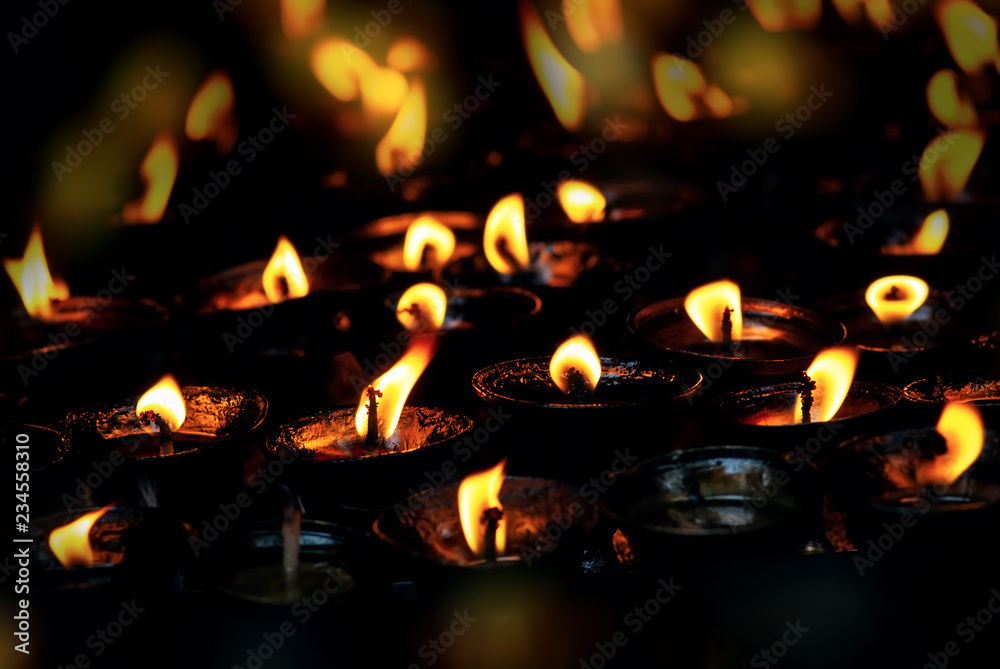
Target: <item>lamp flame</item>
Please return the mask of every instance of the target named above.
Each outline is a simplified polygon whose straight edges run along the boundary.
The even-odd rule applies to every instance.
[[[960,68],[968,74],[974,74],[980,71],[983,67],[994,63],[998,48],[996,20],[984,12],[978,5],[968,0],[944,0],[935,7],[935,16],[953,58]]]
[[[389,175],[407,166],[414,166],[421,160],[427,122],[426,98],[423,83],[419,78],[415,78],[410,85],[397,115],[386,135],[378,142],[375,153],[377,166],[381,174]]]
[[[56,316],[52,301],[66,300],[69,296],[69,290],[66,283],[51,276],[45,256],[40,228],[36,222],[21,259],[4,259],[2,264],[18,291],[27,312],[33,318],[48,322],[56,320]]]
[[[447,298],[443,290],[437,285],[430,283],[418,283],[406,290],[400,298],[397,308],[397,319],[409,331],[420,331],[429,328],[433,330],[439,330],[444,322],[447,306]]]
[[[948,214],[943,208],[933,212],[926,217],[917,231],[910,241],[900,245],[883,247],[882,252],[891,255],[934,255],[939,253],[944,245],[949,231],[950,225]]]
[[[822,7],[821,0],[746,0],[751,12],[763,29],[769,32],[779,32],[793,30],[811,30],[818,25],[821,15]]]
[[[731,309],[730,317],[732,325],[732,341],[738,341],[742,335],[742,316],[740,290],[738,285],[732,281],[722,280],[701,286],[691,291],[685,298],[684,305],[687,315],[708,339],[714,342],[723,342],[722,322],[725,308]]]
[[[582,376],[591,391],[595,388],[601,377],[601,362],[590,340],[585,335],[575,335],[561,344],[552,357],[550,362],[549,371],[551,379],[561,391],[568,394],[575,391],[569,373],[573,368]]]
[[[290,40],[298,40],[313,34],[320,26],[325,7],[325,0],[281,0],[281,23],[284,34]]]
[[[285,236],[281,236],[274,252],[263,272],[262,283],[265,294],[271,303],[279,303],[287,299],[299,298],[308,294],[309,290],[308,280],[295,248]]]
[[[146,185],[146,192],[138,201],[127,203],[124,208],[122,217],[124,222],[130,224],[147,224],[159,222],[163,216],[177,175],[179,159],[176,145],[171,135],[165,132],[155,140],[140,167],[140,174]]]
[[[403,74],[391,68],[383,68],[373,64],[368,70],[359,70],[360,87],[363,106],[367,113],[373,114],[390,115],[396,113],[403,114],[401,107],[407,99],[408,91],[407,81]],[[420,107],[422,115],[426,116],[425,104],[421,102]],[[421,101],[423,98],[423,89],[421,84],[420,91]],[[407,113],[411,115],[415,113],[412,108]],[[425,121],[421,123],[421,129],[425,125]],[[420,139],[421,145],[423,140],[422,133]],[[413,94],[412,87],[409,92]]]
[[[431,249],[430,258],[428,264],[434,267],[441,267],[452,257],[456,244],[455,234],[446,226],[430,215],[422,215],[413,221],[408,228],[404,239],[403,258],[404,265],[408,271],[419,271],[425,266],[423,261],[425,250]]]
[[[434,355],[436,344],[436,337],[417,337],[410,348],[389,371],[379,377],[370,385],[381,394],[377,404],[378,425],[380,436],[388,442],[393,437],[407,397],[418,379]],[[368,392],[362,394],[355,418],[356,431],[360,437],[365,438],[368,434]]]
[[[959,82],[957,73],[949,69],[942,69],[935,73],[928,82],[926,96],[929,108],[936,119],[945,126],[973,128],[978,125],[978,116],[975,108],[968,94],[959,90]]]
[[[567,0],[562,0],[561,5],[562,15],[565,19],[567,28],[572,39],[581,50],[587,53],[595,53],[605,44],[613,45],[621,42],[623,34],[620,0]]]
[[[527,0],[522,0],[519,4],[521,24],[521,32],[528,58],[535,75],[559,121],[567,130],[574,131],[580,128],[585,113],[585,82],[582,76],[559,52],[547,34],[539,16]]]
[[[55,529],[49,534],[49,546],[53,554],[64,567],[70,569],[87,566],[91,566],[95,564],[93,552],[89,538],[89,533],[96,521],[115,505],[114,503],[101,509],[86,514],[68,524]]]
[[[880,25],[893,19],[894,8],[888,0],[832,0],[835,8],[846,23],[857,24],[862,20],[861,10],[862,6],[869,22],[875,29],[880,29]]]
[[[925,197],[929,202],[946,201],[955,201],[962,192],[982,151],[985,140],[985,133],[978,129],[961,129],[951,131],[947,140],[951,145],[945,151],[935,146],[942,140],[938,138],[931,141],[922,154],[920,165],[920,180]]]
[[[238,126],[235,115],[234,88],[230,77],[225,71],[217,70],[209,76],[196,93],[188,110],[185,126],[185,131],[188,138],[194,141],[205,140],[215,140],[219,155],[229,154],[235,144],[238,133]]]
[[[937,432],[945,438],[947,452],[918,467],[916,473],[917,484],[925,485],[936,483],[952,484],[976,461],[982,450],[985,436],[983,423],[978,409],[970,403],[950,402],[944,407],[936,427]]]
[[[710,85],[700,69],[695,63],[675,55],[661,53],[653,57],[652,64],[652,71],[655,90],[660,103],[669,115],[677,121],[688,121],[704,117],[724,118],[732,114],[734,106],[729,96],[716,85]]]
[[[575,180],[567,180],[558,185],[557,194],[560,203],[568,218],[575,223],[585,223],[601,221],[605,216],[606,200],[602,193],[595,187],[587,182]]]
[[[929,292],[929,288],[926,282],[914,276],[894,275],[881,278],[873,282],[868,288],[865,295],[866,301],[881,323],[888,324],[904,321],[924,303]]]
[[[390,68],[404,73],[408,72],[427,71],[435,69],[437,65],[437,58],[418,40],[412,37],[405,36],[399,38],[390,46],[387,56],[387,63]]]
[[[855,348],[842,346],[825,350],[818,354],[805,373],[815,384],[812,407],[810,411],[810,422],[829,421],[837,414],[849,391],[858,361],[858,354]],[[796,401],[794,423],[802,423],[802,399],[800,394]]]
[[[520,194],[511,194],[500,199],[488,215],[484,230],[484,253],[490,265],[498,272],[509,275],[528,266],[530,259],[526,236],[525,225],[524,200]]]
[[[137,402],[135,412],[138,415],[146,411],[152,411],[159,415],[172,432],[178,430],[186,419],[186,407],[180,388],[172,375],[166,375],[156,384],[144,393]]]
[[[484,557],[486,553],[486,544],[485,539],[486,529],[482,520],[485,512],[490,509],[503,510],[499,500],[499,494],[503,484],[506,463],[505,459],[490,469],[468,475],[461,482],[458,489],[458,508],[463,534],[472,552],[478,557]],[[503,554],[506,547],[506,522],[502,517],[497,524],[495,543],[497,556]]]
[[[338,100],[344,102],[354,100],[359,95],[360,87],[358,76],[359,71],[366,71],[376,66],[369,55],[348,41],[340,38],[331,37],[321,40],[311,51],[310,64],[315,78]]]

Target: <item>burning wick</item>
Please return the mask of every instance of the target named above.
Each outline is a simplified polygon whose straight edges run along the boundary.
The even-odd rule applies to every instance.
[[[295,598],[301,597],[300,570],[300,544],[301,522],[301,510],[296,496],[287,485],[281,484],[286,496],[283,510],[282,529],[283,553],[282,564],[286,593]]]
[[[492,507],[484,511],[480,522],[486,526],[484,539],[485,547],[485,558],[487,562],[492,563],[496,561],[497,555],[496,536],[500,520],[503,518],[503,512],[500,508]]]
[[[569,388],[568,394],[577,402],[583,403],[592,396],[596,387],[591,385],[581,371],[575,367],[570,367],[564,372],[563,376]]]
[[[160,456],[173,455],[174,452],[172,440],[172,434],[169,426],[162,418],[159,414],[151,410],[140,412],[140,424],[151,428],[150,432],[159,434]]]
[[[722,314],[721,326],[723,341],[723,354],[729,357],[733,357],[733,347],[732,334],[733,328],[732,317],[733,309],[726,305]]]
[[[816,382],[809,376],[807,372],[803,372],[803,377],[800,383],[798,391],[801,403],[802,411],[802,423],[807,424],[812,421],[810,415],[813,403],[813,392],[816,388]]]
[[[383,396],[382,391],[376,389],[372,386],[368,386],[366,390],[368,401],[366,405],[368,412],[368,427],[365,446],[369,452],[374,452],[381,447],[381,441],[379,437],[378,430],[377,398]]]

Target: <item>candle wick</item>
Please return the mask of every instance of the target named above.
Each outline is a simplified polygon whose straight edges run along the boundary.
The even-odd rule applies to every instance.
[[[892,301],[898,301],[902,299],[898,286],[892,285],[889,291],[884,295],[884,299]]]
[[[814,399],[813,396],[813,391],[816,387],[815,381],[810,378],[807,372],[803,372],[798,391],[800,396],[802,411],[802,423],[807,424],[811,422],[811,411]]]
[[[407,308],[398,309],[396,313],[409,313],[419,325],[423,319],[422,315],[422,311],[418,302],[414,302]]]
[[[287,299],[290,293],[289,283],[287,277],[282,275],[277,278],[277,282],[280,295],[282,300]]]
[[[563,377],[567,382],[569,389],[569,394],[575,402],[580,403],[586,402],[593,394],[594,389],[590,386],[582,373],[575,367],[570,367],[564,373]]]
[[[732,334],[733,326],[731,314],[734,310],[727,306],[723,310],[721,322],[721,328],[723,340],[723,354],[731,358],[734,354],[733,347]]]
[[[286,498],[283,508],[282,531],[283,552],[282,565],[285,589],[289,599],[295,599],[301,596],[300,565],[301,509],[296,495],[286,485],[282,485]]]
[[[139,416],[141,425],[155,425],[158,431],[160,454],[161,456],[172,455],[174,453],[171,430],[169,426],[158,413],[151,410],[143,411]]]
[[[368,427],[366,438],[365,446],[369,453],[373,453],[381,448],[381,439],[379,438],[378,409],[377,398],[383,395],[382,391],[376,389],[372,386],[368,386],[366,390],[368,398],[368,402],[366,406],[368,413],[367,423]]]
[[[484,511],[481,521],[486,527],[484,540],[485,546],[485,559],[491,563],[496,562],[497,556],[496,535],[498,530],[499,522],[503,516],[502,510],[496,507],[491,507]]]

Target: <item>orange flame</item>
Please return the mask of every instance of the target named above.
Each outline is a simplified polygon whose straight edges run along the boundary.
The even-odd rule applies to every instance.
[[[434,330],[440,329],[444,322],[447,306],[447,298],[443,290],[437,285],[430,283],[418,283],[406,290],[400,298],[397,308],[397,319],[408,330],[421,330],[429,327]]]
[[[595,388],[601,377],[601,362],[590,340],[585,335],[575,335],[560,345],[550,360],[549,373],[553,381],[560,390],[565,393],[570,393],[573,388],[567,375],[571,369],[577,370],[583,377],[591,391]]]
[[[904,321],[923,304],[927,297],[929,290],[927,283],[917,277],[902,275],[895,275],[881,278],[873,282],[866,291],[865,297],[866,301],[881,323],[889,324]]]
[[[931,141],[924,150],[920,164],[920,179],[923,191],[927,200],[932,202],[945,201],[955,201],[962,192],[982,151],[985,140],[985,132],[975,129],[961,129],[950,132],[947,141],[952,144],[943,151],[936,146],[942,139],[938,138]]]
[[[310,60],[311,68],[315,77],[337,100],[345,102],[356,99],[360,92],[359,72],[365,72],[376,66],[368,54],[347,40],[332,37],[321,40],[312,50]]]
[[[568,130],[573,131],[579,129],[584,117],[585,107],[584,101],[585,83],[582,76],[559,52],[547,34],[539,16],[529,2],[522,0],[519,4],[521,24],[521,34],[532,69],[559,121]]]
[[[454,233],[447,227],[431,216],[422,215],[412,222],[408,228],[404,239],[403,260],[406,269],[412,271],[420,271],[424,265],[423,260],[425,249],[429,247],[432,251],[432,256],[429,264],[435,267],[443,266],[453,254],[456,244]]]
[[[889,0],[833,0],[833,5],[846,23],[855,24],[861,21],[861,9],[863,6],[869,22],[875,28],[893,19],[893,8]]]
[[[934,8],[936,19],[948,45],[951,55],[960,68],[968,74],[974,74],[980,71],[983,67],[994,63],[998,51],[997,22],[977,5],[969,0],[944,0]]]
[[[424,87],[421,79],[414,79],[409,88],[397,115],[386,135],[380,140],[376,147],[376,164],[381,174],[389,175],[405,167],[412,167],[421,162],[427,122],[427,113]]]
[[[472,552],[478,557],[484,557],[486,552],[485,529],[482,519],[485,512],[493,508],[503,510],[499,500],[499,494],[503,484],[506,462],[505,458],[492,468],[466,476],[459,485],[458,494],[458,509],[463,533]],[[495,543],[497,555],[502,555],[506,547],[506,522],[502,517],[498,522]]]
[[[434,355],[436,343],[436,337],[417,337],[410,348],[389,371],[379,377],[370,385],[382,394],[377,403],[377,412],[380,437],[387,442],[391,441],[395,434],[397,424],[409,394],[418,379]],[[366,391],[361,397],[355,419],[356,432],[364,439],[368,433],[368,397]]]
[[[325,9],[325,0],[281,0],[281,22],[284,35],[290,40],[297,40],[315,33],[320,26]]]
[[[561,9],[567,28],[572,39],[581,50],[588,53],[596,53],[604,43],[611,45],[620,43],[623,37],[621,10],[619,0],[562,0]]]
[[[177,175],[179,158],[175,142],[169,134],[164,133],[155,140],[140,167],[140,174],[146,184],[146,192],[138,201],[125,204],[123,212],[123,221],[130,224],[157,223],[162,219]]]
[[[605,218],[606,199],[599,190],[587,182],[575,180],[567,180],[558,186],[557,193],[559,201],[569,219],[576,223],[585,223],[601,221]]]
[[[362,102],[366,112],[373,114],[390,115],[398,112],[401,116],[406,109],[402,106],[416,94],[412,86],[408,89],[407,81],[403,74],[393,69],[375,66],[359,73],[361,90]],[[409,115],[420,114],[422,118],[426,118],[423,87],[420,83],[419,94],[420,106],[412,106],[405,112]],[[423,141],[423,127],[427,124],[425,120],[420,122],[420,143]],[[417,105],[414,101],[410,105]]]
[[[848,394],[857,364],[858,356],[856,349],[849,347],[837,347],[825,350],[818,354],[806,372],[810,379],[816,383],[813,393],[813,403],[810,413],[811,422],[829,421],[836,415]],[[802,423],[801,395],[796,399],[794,423]]]
[[[933,212],[926,217],[912,239],[905,244],[883,247],[882,252],[891,255],[934,255],[939,253],[944,246],[950,227],[949,218],[946,210],[940,209]]]
[[[94,556],[89,537],[89,533],[96,521],[115,505],[114,503],[101,509],[86,514],[68,524],[55,529],[49,534],[49,547],[62,566],[69,569],[95,565]]]
[[[742,315],[740,289],[736,283],[725,279],[701,286],[691,291],[685,298],[684,307],[689,317],[704,335],[713,342],[723,342],[722,322],[725,308],[731,309],[730,317],[732,324],[732,338],[734,342],[742,337]]]
[[[161,380],[142,395],[137,402],[135,411],[137,415],[147,411],[152,411],[158,414],[172,431],[177,431],[186,419],[186,407],[180,388],[172,375],[166,375]]]
[[[511,194],[499,200],[488,215],[484,231],[484,253],[490,265],[500,274],[512,274],[529,266],[530,259],[526,236],[524,205],[523,197],[519,194]],[[504,248],[501,252],[501,242]]]
[[[225,71],[217,70],[209,75],[195,95],[188,110],[185,126],[185,131],[188,138],[194,141],[205,140],[214,140],[220,155],[228,154],[235,144],[238,134],[238,126],[235,114],[235,98],[232,80]]]
[[[746,0],[751,12],[763,29],[769,32],[779,32],[793,30],[811,30],[818,25],[821,15],[822,7],[821,0]]]
[[[398,38],[390,47],[387,56],[387,62],[388,66],[400,72],[412,72],[433,70],[437,65],[437,58],[419,41],[413,37],[406,36]]]
[[[978,123],[978,117],[974,106],[968,94],[959,91],[959,82],[957,73],[949,69],[943,69],[935,73],[928,82],[926,94],[928,104],[933,115],[941,123],[950,127],[976,127]]]
[[[4,259],[2,264],[18,291],[27,312],[33,318],[48,322],[58,320],[52,302],[69,298],[69,290],[66,283],[51,276],[45,256],[40,228],[36,222],[21,259]]]
[[[262,283],[265,294],[271,303],[279,303],[287,299],[299,298],[308,294],[309,290],[308,280],[295,248],[285,236],[280,236],[274,253],[263,271]]]
[[[654,86],[660,103],[670,116],[678,121],[688,121],[704,117],[724,118],[732,114],[734,106],[728,95],[717,86],[709,84],[698,66],[690,61],[675,55],[661,53],[653,57],[652,64]]]
[[[973,404],[960,402],[950,402],[944,407],[936,427],[937,432],[945,439],[947,452],[930,462],[922,463],[916,471],[916,480],[918,484],[925,485],[936,483],[952,484],[978,459],[982,450],[985,437],[984,427],[979,411]]]

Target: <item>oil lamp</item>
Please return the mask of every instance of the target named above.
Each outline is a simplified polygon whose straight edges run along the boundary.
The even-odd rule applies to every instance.
[[[407,283],[418,277],[429,276],[432,272],[439,270],[452,260],[468,257],[475,253],[474,236],[481,230],[481,220],[473,214],[466,212],[444,211],[430,211],[411,214],[403,214],[378,219],[360,228],[354,235],[363,245],[375,247],[369,254],[374,262],[392,272],[394,276]]]
[[[993,371],[981,369],[972,370],[951,370],[937,375],[912,382],[904,388],[904,398],[920,405],[939,404],[950,402],[973,402],[977,404],[992,404],[1000,402],[1000,382]]]

